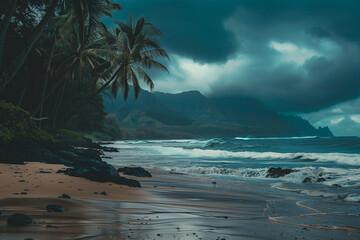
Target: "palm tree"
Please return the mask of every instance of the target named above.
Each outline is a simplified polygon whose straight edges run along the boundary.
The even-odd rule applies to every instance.
[[[77,23],[78,31],[77,31],[83,43],[85,42],[85,31],[87,35],[93,33],[99,22],[102,15],[111,15],[110,11],[115,10],[120,10],[121,8],[119,4],[115,4],[108,0],[52,0],[46,12],[39,23],[35,27],[31,36],[26,40],[27,44],[17,57],[13,61],[5,71],[0,74],[0,91],[4,90],[7,85],[16,75],[20,71],[32,48],[39,38],[41,34],[45,29],[53,16],[57,7],[61,4],[61,10],[66,12],[68,14],[72,14]],[[4,27],[0,33],[0,43],[5,39],[6,30]],[[10,6],[11,10],[4,20],[7,20],[8,15],[11,16],[12,8],[16,6]],[[0,45],[0,55],[2,53],[1,45]],[[5,27],[7,21],[4,21]]]
[[[2,58],[5,41],[7,31],[9,27],[11,19],[13,16],[15,12],[18,0],[12,0],[12,1],[9,5],[8,11],[7,12],[1,25],[0,32],[0,70],[2,66]]]
[[[65,84],[70,81],[77,81],[82,82],[84,73],[89,76],[98,66],[105,63],[102,52],[107,51],[101,48],[106,42],[104,37],[101,36],[96,28],[99,26],[101,15],[111,16],[110,11],[121,9],[120,5],[111,3],[109,0],[65,0],[63,8],[57,20],[57,34],[59,39],[56,44],[57,48],[57,52],[54,56],[54,60],[53,77],[57,80],[42,99],[39,106],[35,110],[33,115],[37,114],[46,100],[62,85],[64,89]]]
[[[150,88],[151,91],[154,86],[153,81],[145,71],[144,68],[158,68],[168,72],[168,69],[161,63],[157,61],[157,57],[162,57],[169,58],[165,50],[160,47],[154,38],[157,36],[162,36],[162,32],[152,24],[146,21],[144,17],[139,18],[135,25],[133,22],[132,17],[130,14],[128,24],[122,23],[117,23],[118,27],[116,27],[114,32],[110,33],[104,25],[102,25],[103,35],[107,37],[109,42],[109,51],[107,56],[111,62],[111,66],[99,75],[99,79],[103,82],[102,86],[96,91],[96,95],[100,94],[104,90],[111,85],[111,94],[116,98],[119,88],[122,88],[123,92],[123,96],[126,101],[129,93],[129,83],[132,83],[136,100],[138,98],[141,88],[139,84],[139,78],[143,80]]]
[[[67,13],[68,23],[70,23],[70,26],[75,26],[78,37],[79,43],[84,44],[87,37],[91,36],[92,34],[96,33],[96,29],[100,22],[100,18],[106,15],[112,17],[111,12],[115,10],[120,12],[121,8],[120,4],[113,3],[109,0],[64,0],[64,7]]]
[[[49,6],[41,20],[36,26],[33,31],[31,36],[27,39],[26,38],[27,43],[24,48],[20,53],[13,61],[7,69],[0,74],[0,91],[2,91],[7,85],[16,75],[22,67],[24,63],[32,48],[37,41],[49,22],[54,13],[57,6],[60,0],[52,0]],[[5,39],[5,34],[4,37]]]

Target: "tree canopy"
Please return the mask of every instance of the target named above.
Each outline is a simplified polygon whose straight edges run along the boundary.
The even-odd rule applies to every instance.
[[[117,21],[113,29],[109,29],[101,20],[105,17],[112,18],[112,12],[121,10],[121,6],[108,0],[54,0],[48,1],[36,0],[28,1],[6,0],[0,2],[0,99],[21,107],[28,111],[39,126],[53,129],[65,127],[79,129],[98,129],[105,120],[105,115],[103,103],[103,93],[110,93],[114,98],[121,89],[125,100],[132,84],[136,99],[141,91],[139,81],[144,81],[152,91],[154,84],[146,69],[155,68],[168,71],[165,65],[161,64],[161,58],[168,59],[166,51],[160,47],[157,39],[162,36],[161,31],[143,17],[134,21],[130,14],[128,21]]]

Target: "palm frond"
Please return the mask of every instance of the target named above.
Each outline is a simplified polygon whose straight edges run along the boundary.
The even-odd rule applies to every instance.
[[[141,88],[139,84],[138,79],[136,74],[131,66],[129,66],[129,69],[128,69],[131,75],[131,78],[134,89],[134,92],[135,100],[138,99],[140,91],[141,91]]]
[[[139,75],[150,88],[150,91],[152,91],[154,87],[154,84],[152,80],[145,71],[141,68],[137,66],[134,66],[136,71]]]

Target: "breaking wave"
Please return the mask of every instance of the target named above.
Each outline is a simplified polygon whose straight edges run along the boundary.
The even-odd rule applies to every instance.
[[[312,196],[329,198],[330,197],[353,202],[360,202],[360,195],[346,192],[348,190],[360,189],[360,169],[351,169],[327,168],[320,167],[320,168],[309,167],[297,168],[293,168],[294,172],[279,178],[272,178],[268,176],[268,168],[245,168],[235,169],[211,167],[191,166],[193,167],[165,167],[164,170],[175,173],[180,173],[213,176],[230,176],[244,178],[252,178],[273,181],[277,181],[271,185],[272,187],[281,190],[295,192]],[[328,188],[324,190],[309,188],[308,187],[319,185],[321,185]],[[284,183],[297,184],[295,188],[291,187],[287,187]],[[304,183],[304,178],[310,178],[309,182]],[[340,194],[338,191],[333,191],[336,189],[340,190]],[[317,179],[323,179],[320,181]]]
[[[184,156],[192,158],[237,158],[250,159],[265,160],[282,159],[307,160],[311,160],[321,162],[331,162],[355,166],[360,166],[360,154],[342,153],[290,153],[268,152],[259,152],[247,151],[235,152],[223,150],[202,149],[198,148],[189,149],[180,147],[149,146],[143,146],[149,150],[155,151],[163,155],[169,155]]]
[[[293,168],[294,172],[293,172],[282,177],[276,178],[282,181],[293,183],[303,183],[305,178],[309,178],[311,183],[318,184],[322,184],[330,186],[338,186],[345,187],[360,188],[360,169],[351,169],[329,168],[319,167],[321,168],[309,167],[304,167],[300,168]],[[242,168],[236,169],[212,167],[193,166],[189,167],[165,167],[164,170],[172,172],[193,174],[212,175],[226,175],[243,177],[250,178],[260,178],[264,179],[267,178],[268,168]],[[322,181],[318,181],[319,177],[323,179]]]
[[[257,137],[237,137],[234,139],[241,140],[284,140],[301,139],[307,139],[318,138],[318,136],[303,136],[299,137],[267,137],[263,138]]]
[[[167,171],[181,173],[193,174],[212,175],[228,175],[232,176],[249,177],[261,178],[265,178],[265,177],[267,173],[267,168],[251,169],[235,169],[225,168],[209,167],[193,166],[191,167],[169,167],[163,168]]]

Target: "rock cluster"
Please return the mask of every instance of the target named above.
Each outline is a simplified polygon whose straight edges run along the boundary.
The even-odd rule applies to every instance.
[[[266,177],[271,178],[277,178],[282,177],[289,174],[293,172],[297,172],[297,170],[289,169],[283,169],[280,167],[276,168],[272,167],[267,170],[267,174]]]
[[[57,173],[63,173],[72,176],[85,178],[92,181],[99,182],[111,182],[119,184],[126,185],[133,187],[141,187],[140,183],[136,180],[128,179],[120,176],[115,168],[111,165],[103,161],[101,157],[104,155],[104,152],[114,152],[119,151],[115,148],[105,147],[93,142],[79,143],[68,142],[44,143],[43,144],[27,140],[20,140],[4,146],[7,150],[6,153],[6,157],[0,155],[0,163],[24,164],[24,162],[40,162],[56,164],[63,164],[69,167],[65,170],[61,170]]]
[[[126,175],[130,175],[138,177],[152,177],[152,175],[147,171],[144,168],[140,167],[121,167],[123,168],[118,168],[117,172],[121,172]]]

